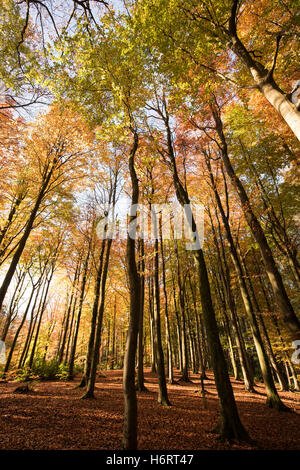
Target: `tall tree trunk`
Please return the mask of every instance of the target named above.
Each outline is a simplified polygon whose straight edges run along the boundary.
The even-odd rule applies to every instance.
[[[246,263],[242,256],[240,256],[248,282],[253,301],[258,317],[259,324],[261,325],[261,328],[266,341],[266,347],[270,360],[270,362],[277,375],[280,385],[282,391],[288,391],[288,385],[287,381],[282,373],[280,368],[278,364],[274,353],[272,347],[271,343],[260,308],[258,302],[252,282],[248,270]]]
[[[175,282],[174,277],[172,271],[172,285],[173,293],[174,311],[176,319],[177,343],[177,347],[176,349],[178,353],[178,367],[180,370],[182,374],[183,371],[183,361],[182,357],[183,355],[182,351],[181,332],[181,328],[178,309],[177,307],[176,294]]]
[[[23,234],[19,242],[11,261],[10,265],[2,283],[0,290],[0,311],[1,311],[4,300],[6,294],[20,259],[25,247],[30,234],[39,209],[44,197],[52,175],[53,169],[55,162],[54,162],[50,171],[46,174],[38,195],[25,227]]]
[[[74,376],[74,366],[76,349],[78,336],[81,317],[82,309],[86,287],[87,277],[89,262],[91,247],[92,240],[90,238],[89,241],[86,259],[84,265],[83,271],[82,282],[80,292],[79,306],[78,310],[74,334],[72,342],[69,361],[68,380],[73,380]]]
[[[94,398],[94,391],[96,378],[97,368],[99,361],[99,355],[100,351],[102,327],[105,304],[105,291],[109,265],[110,253],[113,238],[113,234],[108,227],[104,227],[103,239],[100,257],[95,288],[95,293],[90,336],[88,353],[86,361],[86,375],[87,386],[85,394],[81,397],[84,399],[89,398]],[[114,180],[110,180],[109,204],[113,205],[112,217],[114,218],[114,207],[116,200],[116,192],[118,176],[118,169],[116,169],[114,176]],[[97,309],[100,300],[100,303],[98,312]],[[108,237],[108,242],[104,242]],[[96,319],[95,315],[97,310],[97,312]]]
[[[116,296],[115,294],[114,305],[113,316],[112,335],[112,347],[110,365],[110,369],[113,370],[115,366],[116,361],[115,358],[115,352],[116,334],[116,311],[117,307],[116,302]]]
[[[67,337],[67,342],[66,347],[65,356],[63,364],[66,366],[68,362],[69,358],[69,356],[70,348],[74,332],[74,330],[73,330],[76,314],[77,305],[78,301],[78,291],[76,290],[74,298],[74,302],[72,308],[71,315],[70,326]]]
[[[241,139],[239,140],[246,163],[252,171],[254,176],[256,186],[260,191],[262,197],[262,201],[269,221],[271,234],[276,245],[287,259],[290,265],[294,278],[300,287],[300,266],[297,257],[297,247],[289,235],[286,222],[284,216],[277,183],[272,170],[271,166],[267,163],[269,169],[275,186],[276,194],[276,201],[279,202],[280,208],[280,213],[282,220],[278,217],[273,205],[272,201],[269,196],[262,181],[259,173],[249,157],[249,153],[246,147],[243,143]]]
[[[34,318],[34,313],[37,302],[38,301],[39,291],[37,293],[35,299],[35,301],[31,310],[30,320],[29,323],[28,330],[24,346],[19,359],[18,365],[18,369],[22,368],[24,365],[27,357],[30,344],[35,326],[36,321],[40,311],[41,306],[43,299],[43,294],[45,286],[44,284],[43,288],[43,292],[42,292],[38,307],[36,316]],[[40,288],[42,286],[42,282],[41,281],[41,285]]]
[[[165,318],[166,340],[167,344],[168,362],[168,379],[170,384],[174,384],[173,367],[172,347],[171,340],[170,325],[168,307],[168,298],[166,284],[166,271],[165,267],[164,248],[162,233],[162,221],[160,216],[159,221],[160,245],[161,250],[162,268],[163,289],[164,295],[164,306]]]
[[[21,203],[25,196],[26,192],[21,190],[16,196],[15,196],[10,209],[7,220],[4,226],[0,231],[0,248],[7,232],[13,221],[15,215]],[[2,250],[0,252],[0,259],[2,258],[3,254],[4,254]]]
[[[29,369],[31,369],[33,364],[37,344],[41,325],[42,320],[46,307],[50,285],[53,277],[55,266],[54,262],[50,269],[50,275],[46,282],[46,288],[43,301],[41,308],[39,319],[37,324],[37,328],[34,340],[32,347],[30,356],[28,364]]]
[[[124,450],[135,450],[137,447],[137,401],[135,385],[135,362],[140,314],[141,300],[140,298],[141,294],[140,277],[137,268],[135,252],[135,239],[130,236],[131,235],[128,231],[126,257],[127,266],[129,281],[130,303],[129,322],[124,360],[123,379],[124,405],[124,416],[123,437],[122,446]],[[132,187],[131,203],[132,205],[129,220],[130,224],[134,224],[136,220],[133,210],[133,205],[138,204],[139,194],[139,184],[135,169],[134,162],[135,155],[138,147],[138,135],[136,130],[132,130],[134,138],[134,142],[129,157],[129,169]]]
[[[268,244],[267,240],[259,222],[253,211],[248,197],[240,180],[235,173],[230,161],[228,154],[227,144],[223,130],[223,124],[218,110],[213,105],[212,110],[213,116],[216,124],[216,128],[220,141],[221,154],[223,162],[231,182],[237,193],[240,199],[244,215],[254,237],[260,248],[261,254],[273,291],[274,295],[284,322],[295,338],[300,337],[300,323],[296,315],[286,292],[281,275],[277,267],[271,250]]]
[[[210,173],[210,177],[218,208],[221,215],[233,262],[237,275],[242,298],[249,321],[260,366],[262,373],[267,395],[267,402],[268,406],[281,410],[286,411],[287,407],[281,401],[277,392],[273,379],[267,355],[263,343],[253,307],[247,287],[243,270],[232,236],[227,215],[225,214],[221,200],[218,192],[215,183],[210,164],[209,158],[206,158],[207,167]]]
[[[298,381],[296,372],[292,363],[287,353],[286,352],[286,345],[281,334],[281,333],[277,319],[274,315],[272,318],[272,320],[275,326],[277,333],[282,345],[282,347],[284,351],[284,355],[286,360],[285,362],[285,366],[287,370],[287,375],[289,386],[291,386],[289,374],[287,365],[289,366],[292,374],[292,376],[294,383],[294,390],[296,391],[300,391],[300,385]]]
[[[159,276],[159,248],[158,231],[157,216],[152,211],[152,219],[154,223],[154,231],[156,236],[154,246],[155,253],[154,258],[154,270],[155,292],[155,306],[154,313],[155,335],[157,355],[157,365],[159,388],[158,403],[168,407],[170,404],[168,397],[166,381],[164,363],[164,359],[162,343],[161,334],[160,306],[160,299]]]
[[[7,316],[6,316],[0,340],[5,341],[9,328],[14,318],[13,318],[20,298],[26,275],[26,269],[24,269],[18,274],[17,278],[17,282],[11,299],[9,307]]]
[[[101,336],[104,310],[105,306],[105,292],[109,263],[110,251],[112,243],[112,238],[109,238],[107,244],[104,263],[103,267],[103,271],[101,279],[100,304],[98,313],[97,318],[97,322],[94,341],[90,370],[87,383],[87,388],[85,393],[82,397],[83,399],[90,398],[94,398],[94,393],[97,370],[97,368],[99,361],[99,355],[101,340]]]
[[[218,224],[218,228],[221,251],[220,254],[219,246],[215,229],[210,211],[209,212],[209,216],[214,237],[215,245],[218,255],[220,269],[228,306],[232,325],[235,336],[244,383],[246,391],[255,392],[254,387],[254,378],[248,365],[247,356],[243,338],[240,332],[237,320],[236,308],[232,291],[231,286],[230,272],[225,252],[225,249],[218,216],[216,211],[216,216]],[[211,178],[213,185],[213,189],[215,189],[214,185],[214,181],[211,174]],[[222,252],[222,258],[220,257]],[[222,268],[224,263],[224,269]]]
[[[107,320],[107,331],[106,348],[106,368],[107,370],[110,358],[110,343],[111,327],[110,329],[111,323],[109,317]]]
[[[77,283],[79,278],[80,272],[80,256],[79,258],[76,265],[72,286],[72,289],[66,314],[66,317],[63,330],[61,346],[60,346],[58,359],[59,363],[62,363],[67,339],[67,332],[68,334],[70,316],[73,304],[73,301],[77,287]]]
[[[179,301],[181,313],[180,331],[181,335],[180,339],[181,347],[182,371],[182,375],[181,380],[185,382],[190,382],[189,375],[189,359],[187,345],[186,319],[185,296],[185,288],[181,276],[180,263],[178,250],[177,241],[174,237],[174,247],[177,260],[177,280],[179,292]]]
[[[143,365],[144,357],[143,329],[144,317],[144,308],[145,286],[145,271],[144,248],[144,241],[142,237],[139,241],[140,255],[139,268],[141,283],[141,307],[139,324],[138,343],[138,363],[137,386],[137,391],[145,391],[146,389],[144,382],[144,369]]]
[[[248,435],[240,420],[228,372],[227,366],[219,336],[217,323],[212,302],[210,287],[205,260],[202,249],[198,248],[193,251],[197,269],[198,278],[203,317],[205,325],[210,356],[215,378],[216,386],[218,392],[220,408],[220,419],[216,430],[225,439],[249,440]],[[175,157],[173,149],[172,138],[169,122],[169,118],[165,103],[165,115],[162,115],[166,128],[168,145],[168,153],[170,160],[177,199],[184,209],[190,208],[190,202],[187,191],[183,186],[178,175]],[[187,217],[191,222],[191,230],[198,242],[199,240],[196,224],[192,214],[188,213]],[[192,220],[189,216],[192,215]]]
[[[19,335],[24,324],[31,304],[34,294],[36,287],[37,286],[33,286],[31,292],[27,305],[22,318],[14,336],[14,338],[10,348],[9,354],[8,354],[4,369],[2,378],[4,378],[6,373],[8,372],[9,368],[12,358],[13,354]]]
[[[151,358],[151,372],[156,372],[157,362],[157,355],[155,339],[154,326],[154,300],[153,279],[151,274],[149,277],[148,295],[149,305],[149,318],[150,326]]]
[[[192,295],[192,299],[194,307],[194,313],[196,321],[196,330],[197,338],[198,352],[201,371],[200,376],[203,380],[207,378],[205,372],[206,362],[204,358],[205,353],[203,344],[204,340],[201,327],[199,314],[197,310],[196,294],[193,285],[190,274],[189,275],[189,280],[190,288]]]
[[[106,244],[106,238],[103,238],[101,248],[98,266],[97,270],[96,281],[94,291],[94,298],[90,329],[89,337],[88,346],[83,375],[79,385],[80,388],[85,387],[87,384],[90,373],[93,351],[94,346],[95,336],[99,306],[100,293],[101,289],[101,281],[102,277],[104,256]]]

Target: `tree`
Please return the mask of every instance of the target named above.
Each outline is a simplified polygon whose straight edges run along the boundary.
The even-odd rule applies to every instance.
[[[35,188],[33,199],[33,205],[27,218],[23,233],[19,241],[0,289],[0,308],[1,308],[6,294],[17,266],[40,210],[42,203],[54,192],[61,190],[67,181],[80,177],[80,173],[75,174],[75,169],[80,172],[86,152],[86,145],[89,134],[86,127],[71,110],[62,111],[59,106],[53,108],[50,113],[44,116],[36,123],[26,141],[24,151],[28,156],[28,164],[32,165],[30,168],[31,174],[27,176],[33,179],[38,178],[38,189]],[[56,127],[54,132],[54,121],[57,125],[60,121],[60,127]]]
[[[255,2],[245,2],[238,0],[230,0],[215,3],[177,0],[173,1],[156,0],[147,2],[135,2],[133,7],[136,29],[156,57],[162,70],[171,72],[175,80],[190,80],[191,69],[196,68],[198,75],[195,82],[206,83],[207,88],[219,86],[223,87],[252,88],[260,91],[273,107],[280,114],[296,137],[300,140],[300,120],[299,103],[293,103],[292,97],[281,90],[274,78],[275,68],[280,63],[279,72],[287,74],[287,69],[282,51],[289,47],[289,41],[298,42],[297,26],[293,17],[293,4],[290,11],[285,5],[285,14],[278,19],[278,8],[266,6],[263,1],[263,7],[255,9]],[[255,25],[247,23],[253,8],[259,19]],[[244,66],[251,75],[253,83],[249,86],[242,70]],[[237,24],[239,20],[242,24],[243,39],[239,36]],[[295,57],[293,57],[288,65],[292,74]],[[231,70],[237,64],[237,74],[232,77]],[[231,56],[232,51],[238,59],[238,64]],[[265,64],[257,59],[261,57],[265,57]],[[253,50],[253,27],[255,31],[255,38]],[[269,40],[274,37],[274,42]]]
[[[203,316],[207,333],[208,345],[218,392],[221,416],[216,430],[223,439],[229,439],[248,440],[248,435],[241,422],[238,413],[231,385],[229,378],[227,366],[219,337],[218,329],[212,302],[210,287],[205,260],[202,249],[198,247],[194,251],[194,256],[197,270],[200,294]],[[176,195],[180,204],[186,211],[190,204],[190,200],[187,192],[179,178],[176,162],[170,125],[170,119],[165,97],[163,96],[162,101],[157,103],[156,109],[163,121],[166,129],[168,165],[172,172]],[[189,218],[190,228],[193,235],[193,239],[199,242],[199,236],[194,218],[192,212],[185,215]]]
[[[256,240],[259,245],[267,273],[281,314],[289,330],[298,337],[300,329],[300,324],[286,292],[283,282],[264,233],[252,209],[247,195],[241,182],[235,173],[230,161],[228,154],[227,145],[224,133],[221,119],[219,109],[213,105],[212,112],[215,121],[216,131],[219,137],[221,154],[227,173],[239,196],[245,217]]]

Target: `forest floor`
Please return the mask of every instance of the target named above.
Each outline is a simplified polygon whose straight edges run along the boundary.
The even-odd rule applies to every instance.
[[[265,404],[264,386],[260,382],[256,386],[256,395],[244,391],[242,382],[231,380],[241,419],[251,438],[256,442],[252,445],[222,443],[211,431],[218,421],[218,399],[212,373],[207,373],[208,378],[205,382],[205,387],[208,393],[206,409],[198,391],[200,386],[199,377],[192,374],[190,383],[178,382],[179,372],[174,375],[177,383],[168,386],[171,407],[163,407],[157,404],[157,376],[146,369],[146,380],[147,392],[138,392],[139,414],[139,449],[162,450],[235,449],[300,450],[300,393],[279,392],[284,403],[293,411],[288,413],[269,409]],[[73,382],[53,381],[37,382],[29,393],[20,395],[12,392],[20,383],[13,382],[0,384],[0,449],[32,449],[36,450],[53,449],[98,449],[115,450],[119,449],[122,436],[123,414],[122,370],[106,371],[97,380],[95,393],[96,399],[81,400],[82,390],[75,388],[79,378]]]

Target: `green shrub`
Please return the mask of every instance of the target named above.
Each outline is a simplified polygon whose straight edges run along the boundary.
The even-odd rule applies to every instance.
[[[42,379],[47,380],[55,379],[57,374],[59,371],[59,363],[54,359],[47,361],[44,360],[38,356],[34,359],[31,369],[31,370],[34,374],[38,376]]]
[[[32,380],[37,378],[41,380],[53,380],[57,379],[64,380],[67,378],[68,372],[68,366],[61,364],[56,359],[52,359],[45,361],[42,357],[38,356],[34,359],[31,369],[29,368],[27,363],[22,369],[17,370],[17,381],[25,381]]]
[[[60,379],[61,380],[66,380],[68,376],[68,366],[67,366],[63,364],[59,364],[58,371],[56,375],[56,377]]]
[[[17,370],[15,374],[18,382],[24,382],[33,380],[38,378],[40,377],[36,376],[30,368],[26,366],[25,366],[22,368]]]
[[[39,380],[53,380],[58,379],[63,380],[67,380],[68,376],[69,367],[67,365],[59,363],[55,358],[45,361],[42,356],[37,355],[34,359],[33,363],[31,368],[28,367],[28,361],[23,368],[15,370],[10,372],[9,377],[11,379],[15,379],[20,382],[31,381],[36,379]],[[83,366],[82,364],[74,364],[73,375],[75,376],[81,372],[82,372]]]

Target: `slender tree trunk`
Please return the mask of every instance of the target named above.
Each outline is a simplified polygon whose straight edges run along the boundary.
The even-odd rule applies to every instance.
[[[194,374],[198,374],[198,360],[195,349],[195,344],[191,318],[191,313],[189,305],[187,295],[186,297],[186,301],[187,309],[186,307],[187,317],[187,335],[189,343],[190,356],[191,362],[191,367]]]
[[[248,439],[248,435],[241,422],[238,413],[228,373],[227,366],[219,337],[217,324],[212,304],[207,272],[202,250],[195,253],[198,264],[200,291],[203,313],[206,329],[210,354],[215,377],[216,385],[218,392],[220,403],[221,418],[217,430],[224,438]]]
[[[248,435],[240,420],[229,377],[227,366],[219,336],[217,323],[213,306],[209,282],[206,265],[202,249],[198,248],[193,251],[194,256],[197,268],[202,309],[211,361],[213,367],[217,391],[218,391],[220,410],[220,419],[216,431],[220,433],[221,437],[225,439],[249,440]],[[182,185],[178,175],[175,157],[173,149],[172,138],[166,106],[165,107],[166,115],[162,116],[164,120],[167,133],[168,147],[168,152],[172,168],[173,178],[177,199],[184,209],[190,208],[190,201],[187,192]],[[194,219],[192,215],[191,231],[196,235],[196,241],[200,241]],[[190,214],[188,213],[188,220],[190,220]]]
[[[115,354],[116,330],[116,307],[117,309],[116,300],[116,296],[115,294],[114,305],[113,321],[112,330],[112,349],[111,354],[110,369],[113,370],[116,362],[115,358]]]
[[[42,304],[36,332],[30,356],[28,365],[29,369],[31,369],[33,364],[38,339],[42,320],[44,312],[45,312],[48,295],[50,285],[53,277],[55,265],[53,262],[53,264],[50,271],[50,275],[46,282],[46,290],[44,296],[43,302]]]
[[[4,299],[14,274],[30,234],[39,209],[50,181],[52,174],[52,170],[50,170],[47,175],[46,175],[41,187],[37,198],[26,225],[22,236],[20,240],[13,256],[11,262],[0,289],[0,311],[1,311]]]
[[[101,340],[101,334],[102,330],[103,318],[105,303],[105,292],[109,263],[110,251],[112,242],[112,238],[109,238],[107,244],[104,263],[103,267],[103,271],[101,279],[101,288],[100,295],[101,297],[99,309],[97,317],[97,322],[94,341],[93,351],[92,356],[89,377],[88,375],[87,388],[85,393],[82,397],[83,399],[90,398],[94,398],[94,391],[97,371],[97,367],[99,362],[99,355]]]
[[[26,269],[23,269],[18,276],[16,285],[11,299],[8,311],[3,328],[3,329],[0,340],[5,341],[9,328],[13,320],[14,314],[21,294],[25,279],[26,275]]]
[[[196,322],[196,328],[197,340],[199,359],[201,371],[200,376],[203,380],[207,378],[205,372],[206,362],[204,359],[204,353],[205,355],[203,343],[204,340],[200,323],[200,318],[197,310],[196,295],[190,275],[189,274],[190,291],[191,289],[193,303],[194,307],[194,311]]]
[[[140,268],[141,290],[141,307],[139,324],[138,343],[138,363],[137,386],[137,391],[145,391],[146,389],[144,382],[144,370],[143,366],[144,356],[143,330],[144,316],[144,307],[145,285],[145,271],[144,248],[144,241],[142,238],[139,240],[140,254],[140,260],[139,264]]]
[[[33,306],[31,310],[30,320],[28,328],[28,330],[25,342],[19,361],[18,365],[18,369],[22,368],[24,366],[28,353],[30,343],[35,326],[36,319],[39,313],[41,304],[43,297],[43,292],[41,296],[41,297],[37,311],[36,317],[34,319],[34,313],[38,298],[39,294],[39,290],[38,289]]]
[[[74,376],[74,366],[76,349],[78,336],[81,317],[82,309],[86,287],[87,277],[89,262],[91,247],[91,238],[89,242],[87,254],[83,270],[82,282],[80,292],[79,306],[77,314],[77,318],[75,327],[74,336],[72,342],[69,361],[68,380],[73,380]]]
[[[101,281],[102,277],[104,256],[106,244],[106,237],[102,241],[102,242],[97,273],[96,281],[94,291],[94,298],[92,314],[90,329],[88,347],[85,363],[84,371],[83,376],[79,385],[78,385],[79,388],[86,387],[90,373],[93,351],[97,321],[97,317],[99,308],[99,303],[101,287]]]
[[[7,232],[13,221],[15,215],[21,203],[25,196],[25,192],[24,191],[20,191],[14,199],[6,222],[4,226],[0,231],[0,248],[2,244],[2,243]],[[2,250],[0,252],[0,259],[2,258],[3,254],[4,254]]]
[[[110,359],[110,343],[111,327],[110,329],[111,323],[109,317],[107,320],[107,332],[106,349],[106,369],[108,368],[108,364]]]
[[[155,339],[154,326],[154,300],[153,281],[152,276],[149,276],[149,287],[148,291],[149,307],[149,313],[150,329],[150,333],[151,339],[150,337],[151,345],[151,372],[156,372],[157,360],[157,355]]]
[[[270,314],[272,311],[271,305],[262,278],[261,274],[259,278],[260,285],[266,302],[267,310]],[[279,383],[281,380],[283,389],[287,388],[288,391],[290,387],[289,381],[289,377],[284,375],[284,373],[282,369],[279,364],[279,369],[281,372]],[[277,332],[280,339],[283,347],[284,347],[284,343],[279,329],[277,320],[272,316],[272,320],[275,326],[276,329],[277,327]],[[286,370],[286,366],[285,362],[284,360],[283,362],[281,358],[281,365]],[[261,272],[259,273],[262,274]]]
[[[244,215],[254,237],[260,248],[261,254],[272,289],[282,317],[287,327],[295,338],[300,337],[300,323],[296,315],[286,292],[281,275],[277,268],[272,252],[268,244],[267,240],[259,222],[252,209],[249,199],[241,182],[235,173],[228,155],[227,143],[223,131],[223,124],[219,113],[214,106],[211,108],[216,125],[216,129],[220,139],[221,145],[220,144],[222,159],[228,175],[239,197]]]
[[[240,377],[237,363],[234,352],[232,339],[230,330],[228,317],[224,311],[224,320],[223,324],[225,335],[226,335],[229,349],[229,354],[232,365],[233,375],[235,379],[236,380],[240,380]]]
[[[66,347],[65,356],[63,364],[66,366],[68,362],[69,358],[69,353],[73,335],[74,333],[73,329],[75,320],[77,306],[78,300],[78,292],[76,291],[74,298],[74,302],[72,308],[71,315],[70,326],[67,337],[67,342]]]
[[[180,331],[181,335],[180,340],[181,344],[182,364],[182,375],[181,380],[185,382],[190,382],[189,375],[189,361],[187,345],[186,319],[185,296],[185,289],[181,277],[179,257],[177,242],[174,237],[174,244],[175,252],[177,260],[177,279],[179,291],[179,301],[181,313],[181,318]]]
[[[62,340],[60,348],[59,353],[58,359],[59,363],[62,363],[67,339],[67,335],[69,327],[70,316],[73,304],[76,288],[77,290],[77,283],[79,278],[80,270],[80,257],[76,265],[72,287],[71,295],[69,300],[69,304],[67,310],[65,322],[62,336]]]
[[[160,299],[159,276],[159,248],[157,219],[156,214],[153,214],[154,230],[156,235],[154,247],[155,252],[154,261],[154,269],[155,291],[155,306],[154,313],[155,335],[157,355],[157,364],[158,376],[159,388],[158,403],[168,407],[170,404],[168,397],[166,381],[164,363],[164,359],[162,343],[161,334],[160,306]]]
[[[0,266],[4,263],[6,258],[5,256],[7,251],[10,244],[10,239],[5,245],[5,238],[7,233],[9,229],[12,225],[14,221],[15,215],[20,207],[20,206],[26,195],[27,191],[23,187],[18,193],[14,199],[6,222],[4,226],[0,231]]]
[[[287,375],[289,386],[291,387],[290,377],[288,372],[288,368],[287,365],[288,365],[291,371],[293,380],[294,382],[294,390],[296,391],[300,391],[300,385],[297,378],[297,373],[296,375],[295,369],[288,355],[285,350],[286,350],[286,345],[281,334],[281,333],[278,322],[276,318],[277,317],[272,317],[273,322],[277,331],[278,336],[280,340],[284,351],[284,355],[286,360],[285,362],[285,366],[287,370]]]
[[[248,365],[247,356],[243,338],[240,332],[237,320],[236,308],[231,287],[230,273],[225,251],[225,249],[218,216],[216,211],[216,216],[218,224],[218,228],[220,244],[222,255],[222,259],[220,251],[215,229],[211,215],[209,210],[210,220],[215,242],[215,246],[218,254],[219,264],[221,270],[222,280],[223,283],[232,324],[238,350],[239,358],[242,371],[245,388],[247,391],[254,392],[254,378]],[[211,178],[213,185],[213,189],[215,189],[213,177]],[[224,269],[222,268],[224,263]]]
[[[95,289],[95,294],[90,337],[89,344],[89,348],[86,363],[86,376],[87,386],[85,394],[81,397],[84,399],[89,398],[94,398],[94,392],[97,370],[99,359],[103,319],[105,304],[105,291],[109,265],[110,253],[113,238],[113,233],[105,227],[104,239],[109,239],[105,244],[103,239],[103,241]],[[113,207],[112,217],[114,217],[114,207],[116,200],[116,193],[118,174],[118,170],[115,171],[114,177],[114,181],[111,180],[111,184],[109,196],[109,205],[112,201]],[[100,303],[96,318],[94,316],[99,303],[100,298]],[[96,329],[94,326],[96,320]]]
[[[266,346],[267,350],[270,360],[270,362],[277,375],[280,385],[282,391],[288,391],[288,384],[277,363],[268,334],[263,317],[260,313],[261,312],[251,279],[245,262],[241,256],[245,274],[248,279],[248,283],[252,297],[255,308],[258,315],[258,319],[261,326],[262,331],[266,340]]]
[[[65,304],[64,313],[59,331],[59,339],[58,339],[56,355],[57,360],[59,360],[60,353],[62,345],[63,335],[66,324],[66,321],[69,304],[69,293],[67,290],[66,296],[66,300]]]
[[[33,286],[31,292],[27,305],[22,318],[19,325],[17,329],[12,343],[10,349],[5,365],[3,372],[3,376],[2,377],[4,378],[9,369],[13,354],[19,335],[24,324],[31,304],[34,294],[36,286]]]
[[[164,247],[162,233],[162,221],[160,216],[159,222],[160,242],[162,265],[163,293],[164,291],[164,305],[165,319],[166,337],[168,357],[168,379],[170,384],[174,384],[173,367],[172,349],[171,338],[170,327],[168,307],[168,298],[166,284],[166,274],[164,254]]]
[[[242,297],[246,312],[249,320],[254,342],[262,373],[267,395],[267,402],[268,406],[281,410],[286,411],[288,408],[284,405],[280,399],[275,386],[272,375],[267,355],[263,343],[258,325],[253,308],[248,290],[246,284],[245,278],[241,263],[232,237],[228,219],[225,214],[216,186],[211,169],[209,159],[206,160],[210,175],[212,185],[216,200],[222,219],[230,249],[234,266],[237,274]]]
[[[182,351],[181,332],[181,328],[179,316],[176,299],[176,291],[174,277],[172,272],[172,283],[173,293],[174,311],[176,319],[177,343],[178,347],[176,349],[178,352],[178,367],[180,370],[182,374],[183,371],[183,361],[182,357],[183,355]]]

